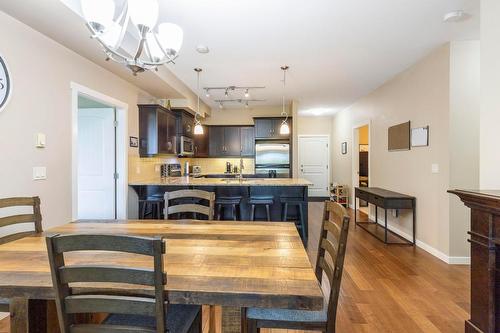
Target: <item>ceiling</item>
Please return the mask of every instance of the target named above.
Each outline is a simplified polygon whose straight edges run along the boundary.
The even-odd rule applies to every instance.
[[[253,92],[251,98],[267,100],[257,105],[279,105],[283,91],[281,65],[290,65],[287,81],[286,100],[295,99],[299,104],[299,113],[306,115],[329,115],[345,108],[415,62],[438,46],[448,41],[479,39],[479,0],[289,0],[160,0],[160,21],[177,23],[184,29],[184,44],[175,65],[168,65],[168,69],[191,89],[196,90],[196,78],[193,67],[203,67],[201,86],[266,86],[266,89]],[[67,20],[54,20],[55,15],[54,8],[42,14],[22,14],[22,7],[33,13],[33,6],[41,7],[58,0],[35,1],[21,0],[9,0],[0,5],[0,9],[10,9],[26,20],[42,20],[46,26],[52,24],[52,30],[76,24]],[[90,53],[88,34],[83,30],[72,29],[73,35],[52,32],[57,38],[86,40],[86,53],[93,58],[103,59],[98,47],[94,47]],[[472,15],[468,20],[458,23],[444,24],[441,19],[446,12],[462,9]],[[208,45],[210,54],[198,54],[195,49],[198,44]],[[224,97],[222,93],[209,99],[202,95],[204,101],[215,108],[214,98]],[[79,0],[63,0],[76,8]],[[25,6],[15,6],[20,2],[24,2]],[[243,96],[234,94],[235,99]],[[26,3],[34,4],[30,8]]]

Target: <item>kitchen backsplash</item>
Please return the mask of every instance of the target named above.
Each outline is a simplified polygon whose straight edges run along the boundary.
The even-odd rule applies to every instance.
[[[239,167],[240,158],[180,158],[168,156],[163,157],[159,156],[158,157],[142,158],[138,156],[129,155],[129,168],[128,177],[129,181],[133,181],[150,179],[160,176],[159,165],[166,163],[180,163],[184,171],[184,162],[189,161],[190,165],[200,165],[203,174],[221,174],[225,172],[227,161]],[[255,163],[253,158],[243,158],[244,168],[243,173],[248,174],[253,174],[255,171]]]

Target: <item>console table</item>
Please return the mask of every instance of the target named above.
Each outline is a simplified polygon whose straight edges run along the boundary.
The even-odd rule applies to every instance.
[[[412,196],[407,195],[375,187],[355,187],[355,194],[354,202],[355,212],[355,226],[358,226],[386,244],[411,245],[415,245],[416,210],[416,198]],[[412,229],[412,241],[388,229],[387,224],[387,209],[411,209],[413,214]],[[357,221],[357,200],[359,199],[375,205],[375,221]],[[384,224],[383,226],[378,223],[378,207],[384,209]]]
[[[447,192],[457,195],[471,211],[471,229],[468,233],[470,237],[471,259],[470,269],[471,275],[471,304],[470,319],[465,322],[465,333],[487,333],[500,332],[500,258],[499,254],[500,248],[500,191],[476,191],[454,190]]]

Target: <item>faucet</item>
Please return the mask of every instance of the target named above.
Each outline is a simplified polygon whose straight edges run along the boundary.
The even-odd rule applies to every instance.
[[[243,173],[244,165],[243,158],[240,158],[240,162],[239,171],[238,178],[241,179],[243,178]]]

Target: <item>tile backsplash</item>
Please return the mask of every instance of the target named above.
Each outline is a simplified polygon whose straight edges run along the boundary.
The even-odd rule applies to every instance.
[[[183,169],[184,167],[184,162],[189,161],[190,165],[201,165],[202,173],[207,174],[221,174],[225,172],[226,162],[239,166],[240,158],[178,158],[174,156],[161,156],[144,158],[134,155],[129,155],[129,168],[128,177],[129,181],[133,181],[151,179],[160,176],[160,165],[166,163],[180,163]],[[244,168],[243,173],[248,174],[253,174],[255,171],[255,164],[253,158],[243,158]]]

